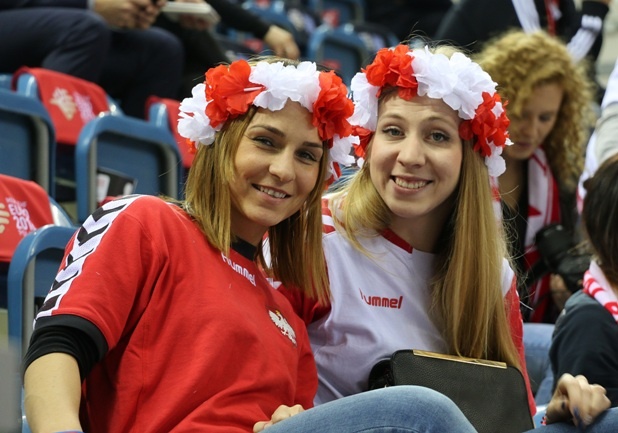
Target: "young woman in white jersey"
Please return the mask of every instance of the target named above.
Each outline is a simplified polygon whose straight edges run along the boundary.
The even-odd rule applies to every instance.
[[[325,303],[290,293],[291,300],[307,324],[320,381],[315,403],[321,404],[367,390],[370,369],[398,349],[418,349],[506,362],[526,373],[521,342],[522,323],[514,275],[508,263],[505,242],[498,223],[497,206],[491,180],[505,169],[500,153],[508,143],[508,121],[491,77],[464,55],[447,48],[413,50],[403,45],[379,51],[374,61],[351,82],[356,111],[351,121],[360,128],[361,143],[357,150],[362,166],[339,191],[327,196],[323,202],[325,254],[332,298]],[[563,376],[547,411],[548,431],[575,431],[575,426],[560,422],[576,417],[577,426],[588,425],[609,406],[604,390],[580,377]],[[612,431],[618,414],[605,412],[602,422],[590,425],[598,431]],[[535,411],[533,398],[529,396],[531,412]]]
[[[457,425],[457,432],[469,433],[473,429],[451,401],[436,393],[412,389],[388,390],[352,398],[310,411],[318,380],[305,328],[285,298],[270,286],[261,271],[294,286],[313,288],[312,296],[326,297],[326,276],[321,245],[320,200],[326,179],[339,156],[347,156],[352,128],[347,120],[354,110],[341,79],[332,72],[319,72],[314,64],[273,59],[256,62],[239,61],[207,71],[206,78],[181,105],[180,133],[198,148],[186,186],[186,200],[178,203],[147,196],[129,196],[105,204],[86,221],[68,245],[63,264],[36,321],[33,337],[25,361],[25,407],[32,432],[247,433],[268,429],[273,432],[406,432],[414,429],[439,433]],[[261,242],[267,232],[272,266],[264,263]],[[407,415],[410,408],[433,414],[430,422]]]

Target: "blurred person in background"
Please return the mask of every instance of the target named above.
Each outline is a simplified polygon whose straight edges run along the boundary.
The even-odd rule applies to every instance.
[[[40,67],[72,75],[99,84],[113,98],[117,100],[125,114],[137,117],[144,117],[145,103],[149,96],[176,97],[179,88],[184,55],[182,44],[176,36],[152,25],[165,1],[159,0],[154,3],[150,0],[3,0],[0,4],[0,73],[13,73],[22,66]]]
[[[366,21],[380,24],[386,26],[397,36],[400,41],[407,40],[411,34],[422,37],[433,38],[435,35],[443,18],[450,9],[452,5],[452,0],[415,0],[411,1],[403,0],[366,0],[366,12],[365,17]]]
[[[529,33],[542,29],[551,35],[557,36],[568,44],[568,49],[576,62],[585,57],[589,58],[591,65],[595,64],[602,47],[604,21],[609,9],[610,0],[581,0],[581,9],[578,10],[574,0],[461,0],[454,4],[445,16],[434,37],[438,40],[452,43],[476,53],[482,49],[483,44],[508,29],[519,28]],[[597,100],[601,100],[603,89],[599,86]],[[595,79],[594,71],[590,69],[590,76]]]
[[[507,226],[511,254],[521,276],[520,295],[532,310],[524,310],[524,317],[533,322],[554,323],[570,293],[554,272],[546,273],[547,269],[533,268],[548,257],[542,257],[535,239],[541,230],[559,222],[574,241],[577,237],[576,185],[583,170],[584,151],[590,129],[594,125],[593,104],[593,84],[588,78],[585,62],[575,62],[562,41],[541,31],[529,34],[521,30],[512,30],[493,40],[475,58],[498,84],[498,91],[508,102],[506,110],[511,120],[509,131],[513,145],[504,149],[506,170],[498,179],[504,221]]]
[[[178,100],[190,94],[193,87],[203,80],[203,71],[208,68],[235,60],[231,58],[217,36],[215,29],[217,18],[227,27],[239,31],[249,33],[264,43],[277,57],[299,60],[301,53],[292,33],[264,19],[255,13],[244,8],[240,5],[229,0],[175,0],[175,2],[199,4],[207,3],[211,6],[216,16],[208,19],[188,14],[181,15],[176,19],[160,13],[155,22],[155,26],[165,29],[176,35],[182,42],[186,54],[184,65],[183,80],[178,96]]]
[[[584,200],[582,218],[588,244],[593,254],[593,259],[584,276],[583,290],[577,292],[567,301],[562,315],[558,318],[550,352],[551,362],[555,380],[563,374],[584,375],[590,380],[604,387],[613,407],[618,406],[618,201],[618,156],[614,154],[602,164],[592,177],[584,183],[587,192]]]

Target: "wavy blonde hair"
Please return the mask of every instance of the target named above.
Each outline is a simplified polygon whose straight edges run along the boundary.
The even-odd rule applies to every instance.
[[[318,179],[306,202],[297,212],[268,230],[268,238],[270,253],[270,263],[265,260],[261,246],[258,247],[258,262],[269,274],[289,288],[296,288],[324,302],[329,298],[328,279],[322,245],[321,198],[328,172],[329,146],[324,142],[324,152],[320,162]],[[231,230],[231,218],[232,200],[229,186],[236,174],[234,162],[240,142],[246,130],[257,111],[257,107],[251,106],[246,114],[228,121],[216,135],[214,143],[207,146],[200,145],[186,181],[184,207],[195,220],[208,240],[214,247],[227,254],[235,236]],[[286,64],[296,65],[296,62],[285,60]],[[283,61],[280,59],[274,58],[268,61]]]
[[[473,150],[471,141],[464,141],[462,168],[458,188],[453,194],[453,207],[451,215],[443,230],[438,246],[434,277],[430,287],[433,307],[429,313],[441,326],[442,332],[452,354],[503,361],[520,368],[519,357],[510,328],[502,292],[502,275],[503,261],[507,255],[506,244],[495,215],[489,177],[483,158]],[[358,173],[339,189],[328,196],[334,222],[340,232],[344,234],[357,249],[368,255],[358,240],[364,236],[376,236],[391,224],[392,213],[377,191],[370,177],[371,142],[367,150],[367,160]],[[455,51],[450,46],[447,50],[436,50],[448,54]],[[380,101],[380,108],[385,95],[390,92],[383,92]]]
[[[563,90],[564,94],[555,125],[543,144],[552,172],[562,190],[573,192],[583,169],[585,148],[590,129],[594,124],[594,116],[592,106],[594,96],[594,85],[588,74],[589,65],[584,61],[575,63],[563,42],[541,31],[528,34],[520,30],[511,30],[486,43],[475,59],[498,85],[498,93],[509,102],[505,109],[510,117],[519,116],[526,102],[537,86],[552,83],[558,84]]]

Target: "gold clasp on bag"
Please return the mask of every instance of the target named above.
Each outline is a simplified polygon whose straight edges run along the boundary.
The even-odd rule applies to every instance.
[[[443,354],[421,350],[413,349],[412,351],[415,356],[419,356],[439,359],[443,359],[465,363],[474,364],[478,364],[493,367],[506,369],[508,365],[504,362],[482,359],[469,358],[465,357]]]

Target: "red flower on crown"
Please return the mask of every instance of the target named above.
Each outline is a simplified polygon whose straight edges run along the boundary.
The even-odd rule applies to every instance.
[[[331,140],[335,134],[344,137],[352,134],[352,127],[347,119],[354,113],[354,107],[353,103],[347,96],[347,89],[340,77],[336,75],[333,71],[319,74],[320,93],[313,105],[313,117],[312,122],[318,129],[319,135],[322,140]]]
[[[353,125],[353,135],[359,136],[359,144],[354,146],[354,154],[358,157],[364,159],[366,158],[366,150],[371,139],[373,135],[373,131],[358,125]]]
[[[385,86],[391,86],[398,87],[398,94],[402,99],[409,100],[417,95],[418,84],[416,79],[413,74],[412,63],[413,58],[408,47],[404,45],[399,45],[393,49],[384,48],[378,51],[374,60],[364,71],[369,83],[380,88],[377,94],[378,99]]]
[[[281,62],[259,62],[252,66],[246,60],[238,60],[228,66],[222,65],[209,70],[206,74],[205,83],[201,83],[194,87],[191,98],[185,98],[181,104],[178,126],[179,134],[193,144],[211,145],[225,122],[247,112],[251,105],[273,111],[281,110],[288,101],[297,101],[312,114],[312,123],[318,130],[318,134],[323,141],[327,141],[330,148],[328,166],[336,176],[339,172],[338,164],[348,165],[353,162],[349,149],[356,139],[350,135],[354,130],[348,119],[354,114],[354,103],[347,97],[348,89],[334,72],[319,72],[315,63],[303,62],[297,65],[285,65]]]
[[[483,102],[476,108],[474,119],[462,121],[459,128],[459,135],[465,140],[471,140],[476,137],[474,144],[474,150],[480,152],[482,156],[486,157],[491,155],[492,151],[488,143],[493,142],[496,147],[504,147],[508,138],[508,134],[507,129],[509,125],[509,120],[504,109],[497,118],[493,110],[497,103],[501,103],[501,99],[498,93],[491,95],[487,92],[482,92]]]
[[[216,127],[229,119],[247,112],[248,108],[253,102],[256,96],[263,91],[264,87],[250,82],[249,77],[251,73],[251,67],[246,61],[233,62],[230,66],[220,65],[207,71],[206,74],[206,99],[209,103],[206,107],[206,113],[210,120],[211,126]]]

